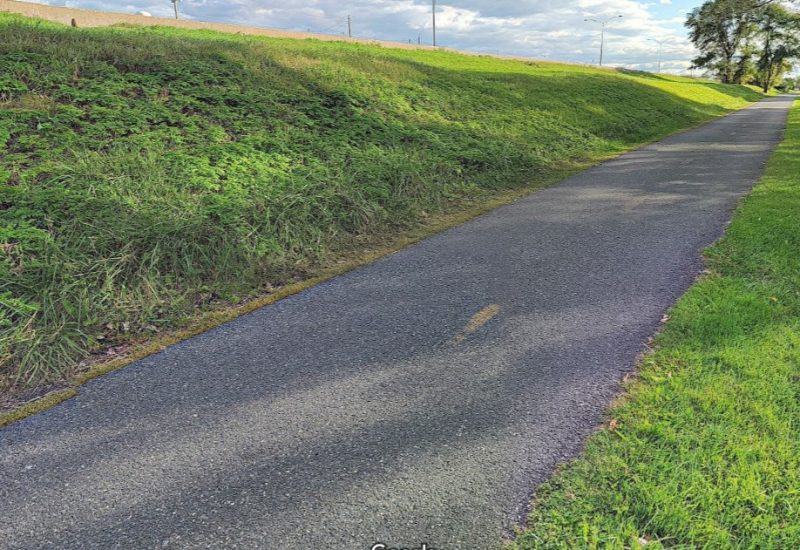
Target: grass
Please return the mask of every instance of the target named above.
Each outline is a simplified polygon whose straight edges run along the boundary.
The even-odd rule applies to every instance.
[[[629,383],[625,397],[611,409],[609,426],[590,438],[583,456],[564,469],[538,491],[527,529],[512,548],[715,548],[800,548],[800,103],[792,111],[786,138],[769,163],[763,180],[740,205],[725,238],[707,251],[709,272],[675,305],[653,353],[644,360],[639,378]]]
[[[392,50],[366,45],[239,36],[205,31],[129,27],[76,29],[0,13],[0,391],[70,379],[89,353],[159,334],[221,304],[235,304],[281,285],[314,276],[335,257],[359,254],[364,242],[379,242],[418,227],[421,222],[514,189],[535,189],[589,160],[606,157],[724,113],[761,97],[749,89],[695,80],[461,55],[434,51]]]

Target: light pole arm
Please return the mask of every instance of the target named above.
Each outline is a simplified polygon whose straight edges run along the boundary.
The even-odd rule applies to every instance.
[[[604,20],[600,20],[593,18],[585,18],[584,21],[589,21],[597,23],[601,25],[601,40],[600,49],[599,66],[603,66],[604,44],[604,38],[606,25],[615,19],[624,17],[620,14],[613,16],[608,18]]]

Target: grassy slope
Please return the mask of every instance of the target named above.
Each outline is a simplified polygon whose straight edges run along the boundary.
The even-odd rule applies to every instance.
[[[710,273],[681,299],[657,341],[657,350],[643,362],[640,380],[631,383],[627,396],[611,412],[616,428],[599,432],[588,443],[585,455],[541,488],[530,519],[530,529],[518,538],[518,548],[581,547],[621,548],[638,546],[639,538],[654,542],[646,547],[725,548],[800,548],[800,104],[793,110],[786,139],[770,162],[764,180],[740,206],[725,238],[707,251]]]
[[[0,245],[0,353],[0,379],[22,383],[53,381],[69,372],[89,349],[175,324],[180,316],[221,299],[233,301],[314,271],[330,252],[354,246],[364,235],[390,235],[466,199],[480,199],[507,188],[542,185],[567,166],[614,153],[696,123],[758,98],[751,90],[677,78],[629,75],[572,66],[504,61],[439,52],[390,50],[361,45],[270,39],[171,29],[73,29],[0,14]]]

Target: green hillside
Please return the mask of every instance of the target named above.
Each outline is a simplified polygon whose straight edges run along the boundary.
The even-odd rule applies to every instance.
[[[397,50],[354,44],[264,38],[162,28],[74,29],[0,13],[0,374],[6,385],[51,382],[70,374],[88,351],[175,325],[192,312],[220,301],[236,301],[292,279],[309,276],[333,253],[410,228],[421,220],[463,206],[463,199],[484,200],[508,188],[540,188],[571,167],[636,146],[758,99],[750,89],[695,80],[425,51]]]

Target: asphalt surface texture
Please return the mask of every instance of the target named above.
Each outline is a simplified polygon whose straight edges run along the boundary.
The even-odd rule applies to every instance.
[[[586,437],[594,430],[664,314],[702,270],[701,250],[721,236],[738,199],[750,190],[782,135],[791,98],[772,98],[698,128],[629,153],[369,265],[240,318],[83,386],[79,396],[0,431],[0,548],[162,548],[369,549],[379,542],[398,547],[444,550],[498,548],[511,527],[523,520],[533,490],[562,462],[578,454]]]

